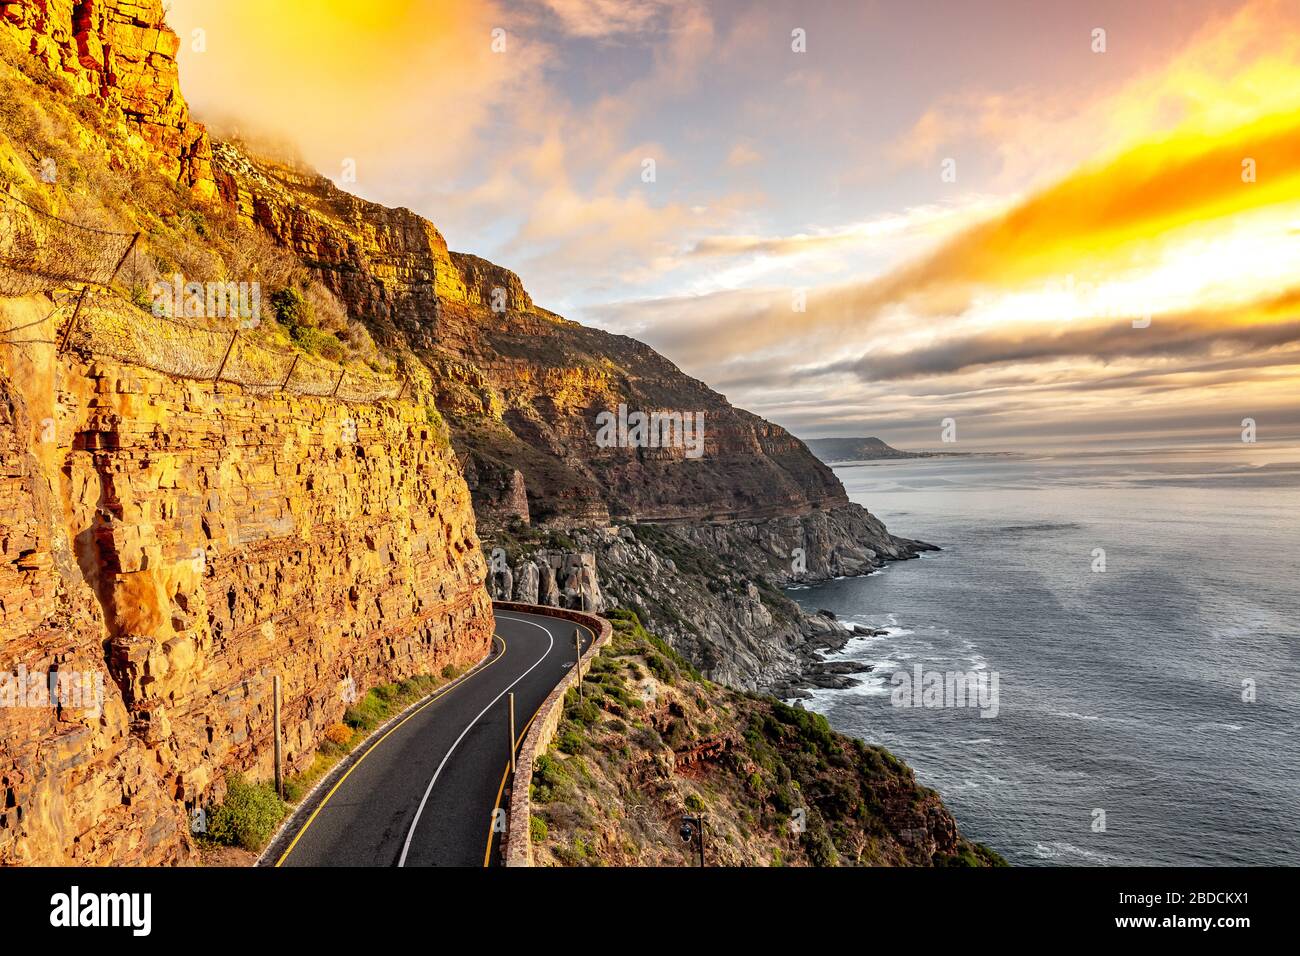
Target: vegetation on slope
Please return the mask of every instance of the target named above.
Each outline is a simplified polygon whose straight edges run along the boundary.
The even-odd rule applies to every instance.
[[[137,252],[128,259],[118,277],[119,293],[138,308],[152,311],[154,284],[180,274],[186,282],[257,283],[261,289],[264,320],[250,336],[271,347],[296,348],[329,361],[386,370],[392,363],[381,355],[364,324],[349,319],[343,304],[289,251],[280,246],[261,229],[241,221],[228,206],[205,206],[158,170],[155,161],[128,138],[121,116],[73,92],[69,82],[0,34],[0,187],[35,207],[80,226],[113,232],[143,234]],[[68,231],[67,240],[95,244],[95,235]],[[87,259],[95,259],[97,249],[86,248]],[[201,318],[187,317],[186,321],[203,323]]]
[[[534,818],[530,821],[539,863],[554,865],[694,865],[698,850],[680,837],[681,817],[705,815],[707,865],[1002,865],[1002,859],[991,850],[963,838],[935,792],[916,783],[912,771],[887,750],[835,732],[820,715],[763,696],[738,693],[707,681],[628,611],[614,611],[614,640],[595,660],[582,697],[571,690],[553,748],[536,761],[532,792]]]

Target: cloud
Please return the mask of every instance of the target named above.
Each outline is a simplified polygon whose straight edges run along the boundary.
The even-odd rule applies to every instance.
[[[886,151],[895,164],[934,166],[941,156],[965,157],[989,150],[999,159],[1002,185],[1019,190],[1058,175],[1103,151],[1116,153],[1177,129],[1195,129],[1211,134],[1247,124],[1258,116],[1300,110],[1300,9],[1286,0],[1252,0],[1236,5],[1232,13],[1209,18],[1180,49],[1164,62],[1155,61],[1133,76],[1121,72],[1079,70],[1077,83],[1046,86],[1040,83],[1007,89],[982,89],[974,85],[947,95],[926,109]],[[1106,64],[1113,53],[1093,57],[1094,63]]]
[[[679,4],[673,0],[542,0],[542,6],[559,21],[565,31],[578,37],[603,39],[646,31],[659,24],[670,11]]]
[[[870,353],[853,360],[830,363],[809,369],[810,375],[849,372],[867,381],[883,381],[941,375],[989,365],[1019,365],[1071,359],[1084,359],[1104,363],[1122,359],[1159,359],[1228,353],[1239,355],[1300,343],[1300,287],[1256,310],[1256,322],[1240,325],[1241,315],[1214,313],[1178,317],[1163,316],[1146,328],[1133,328],[1132,319],[1063,329],[1047,324],[1021,331],[997,332],[962,337],[948,336],[933,344],[911,350]],[[1258,321],[1284,315],[1288,321]]]
[[[751,145],[746,143],[738,143],[732,148],[727,157],[726,162],[727,166],[733,169],[740,168],[760,162],[763,158],[761,153]]]

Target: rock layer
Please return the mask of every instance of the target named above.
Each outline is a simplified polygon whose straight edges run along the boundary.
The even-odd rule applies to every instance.
[[[29,516],[5,527],[0,546],[0,639],[6,671],[90,670],[106,673],[103,715],[36,707],[5,708],[0,773],[0,863],[161,863],[186,859],[186,811],[222,796],[224,772],[241,769],[263,779],[272,771],[272,676],[282,676],[285,759],[290,771],[309,761],[324,732],[368,686],[480,660],[491,642],[492,616],[469,496],[441,424],[411,404],[352,405],[280,394],[253,396],[233,387],[173,379],[135,367],[54,355],[49,348],[0,348],[0,493],[7,513]],[[6,328],[48,314],[48,301],[3,302]]]
[[[190,188],[199,199],[216,199],[209,138],[203,126],[193,120],[180,88],[176,56],[181,41],[166,23],[162,0],[0,0],[0,30],[25,46],[56,75],[66,79],[75,94],[92,99],[118,117],[126,131],[172,180]]]

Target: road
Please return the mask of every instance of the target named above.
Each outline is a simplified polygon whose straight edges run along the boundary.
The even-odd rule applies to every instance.
[[[493,831],[494,811],[502,804],[510,753],[507,693],[515,693],[517,747],[539,706],[576,660],[575,631],[585,652],[593,638],[589,629],[557,618],[507,611],[497,611],[495,653],[488,662],[456,684],[440,692],[388,732],[361,747],[360,755],[338,782],[322,788],[313,807],[305,808],[306,822],[292,834],[285,834],[267,856],[278,866],[497,866],[501,834]]]

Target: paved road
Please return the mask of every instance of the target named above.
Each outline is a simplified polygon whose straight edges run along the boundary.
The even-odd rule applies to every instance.
[[[495,652],[489,663],[437,696],[365,749],[340,782],[325,791],[315,807],[286,850],[272,848],[281,866],[473,866],[498,865],[500,834],[492,832],[493,815],[502,797],[509,757],[508,691],[515,693],[517,746],[537,709],[576,660],[575,631],[585,651],[592,639],[589,629],[552,617],[497,611]]]

